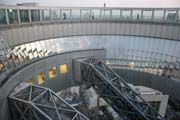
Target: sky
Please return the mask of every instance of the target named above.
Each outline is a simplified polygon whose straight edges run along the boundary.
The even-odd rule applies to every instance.
[[[105,1],[107,7],[143,7],[148,8],[146,7],[152,8],[150,7],[156,8],[160,7],[161,8],[180,8],[180,0],[0,0],[0,4],[16,5],[14,4],[19,3],[36,2],[37,2],[41,5],[39,6],[70,6],[93,7],[102,7]]]

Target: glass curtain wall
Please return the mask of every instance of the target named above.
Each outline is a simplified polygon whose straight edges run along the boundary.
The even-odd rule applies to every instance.
[[[113,9],[112,11],[111,18],[111,19],[115,20],[119,20],[120,18],[120,10]]]
[[[61,15],[60,14],[60,9],[55,9],[57,10],[53,10],[51,11],[52,15],[52,20],[60,20]]]
[[[45,21],[50,21],[51,19],[51,15],[50,10],[42,10],[42,20]]]
[[[67,21],[74,20],[76,21],[79,20],[89,21],[94,20],[134,20],[136,21],[141,20],[145,21],[164,22],[168,22],[170,23],[175,22],[179,22],[180,20],[180,11],[176,9],[162,9],[158,8],[151,10],[153,9],[148,9],[142,8],[144,9],[136,8],[132,9],[124,8],[111,8],[113,9],[107,8],[86,8],[60,9],[61,8],[44,9],[40,10],[31,8],[30,10],[22,9],[17,10],[13,8],[14,9],[8,9],[7,12],[10,24],[15,24],[20,22],[25,23],[29,22],[31,20],[32,22],[36,22],[41,21],[41,17],[42,17],[42,21],[52,21],[50,20],[56,21],[60,21],[60,20],[64,21],[69,20]],[[0,9],[0,24],[7,24],[6,16],[6,12],[4,9]],[[19,14],[20,19],[18,19],[18,12]]]
[[[40,21],[40,10],[31,10],[31,18],[32,22],[35,22]]]
[[[20,16],[20,20],[22,23],[25,22],[29,22],[29,11],[27,10],[19,10]]]
[[[143,13],[143,20],[149,20],[149,22],[152,18],[152,12],[153,14],[152,10],[144,10]]]
[[[132,13],[132,20],[140,20],[142,16],[141,17],[142,10],[133,10]]]
[[[176,20],[176,11],[172,11],[174,10],[170,11],[166,11],[165,14],[165,20],[169,21],[173,21],[172,22]]]
[[[8,12],[9,22],[11,24],[17,24],[18,22],[18,17],[17,10],[12,9],[8,9],[7,12]]]
[[[91,15],[91,19],[94,20],[101,20],[101,10],[99,9],[94,9],[90,10],[92,11]]]
[[[162,21],[164,18],[163,19],[164,15],[164,11],[162,10],[154,10],[154,14],[153,19],[156,21]]]
[[[25,57],[31,60],[31,59],[40,58],[48,55],[55,54],[63,52],[70,51],[85,49],[89,49],[104,48],[111,49],[110,52],[108,49],[108,53],[111,56],[115,57],[114,55],[121,54],[121,52],[123,56],[123,54],[128,54],[122,52],[124,51],[129,52],[129,54],[133,54],[135,56],[139,54],[142,56],[146,57],[150,57],[152,56],[148,56],[148,52],[153,53],[160,55],[161,54],[172,56],[180,56],[179,51],[180,53],[180,48],[177,47],[180,45],[180,42],[168,40],[153,38],[142,37],[120,36],[106,36],[100,35],[102,36],[84,36],[72,37],[60,38],[52,39],[30,43],[24,44],[26,45],[21,45],[15,48],[15,54],[19,54],[19,57],[24,56],[22,57],[27,56]],[[140,53],[146,53],[147,51],[147,56],[146,54],[142,54]],[[111,40],[111,42],[110,42],[106,40]],[[158,58],[162,59],[161,57]],[[175,47],[170,47],[173,46]],[[118,50],[121,49],[120,51]],[[137,52],[139,53],[134,53]],[[152,55],[155,56],[157,55]],[[111,52],[112,49],[112,53]]]
[[[109,20],[111,16],[111,11],[107,9],[103,9],[105,10],[102,10],[102,15],[104,20]]]
[[[129,10],[122,10],[122,12],[121,19],[124,20],[130,20],[131,18],[131,11]]]
[[[81,16],[82,20],[91,20],[91,14],[89,9],[82,9],[81,12]]]
[[[140,60],[164,62],[168,62],[175,63],[178,61],[180,62],[180,46],[180,42],[178,41],[169,40],[154,38],[143,37],[127,36],[122,36],[104,35],[100,35],[98,36],[83,36],[69,37],[50,39],[29,43],[17,46],[13,49],[11,50],[13,51],[11,57],[1,65],[1,72],[3,71],[5,67],[8,69],[12,69],[16,67],[16,65],[21,65],[50,55],[54,55],[60,53],[78,50],[92,49],[105,48],[107,51],[107,56],[105,57],[113,59],[115,58],[120,59]]]
[[[178,22],[180,22],[180,9],[178,12]]]
[[[80,20],[80,10],[76,9],[72,9],[72,20]]]
[[[64,9],[63,11],[62,9],[61,15],[61,19],[65,21],[67,20],[71,20],[71,18],[70,14],[71,16],[70,9]]]
[[[4,9],[0,9],[0,24],[7,24],[6,18],[5,11]]]

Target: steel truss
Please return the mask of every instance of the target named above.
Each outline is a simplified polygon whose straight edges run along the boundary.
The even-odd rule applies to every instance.
[[[87,58],[87,59],[80,60],[81,64],[80,66],[81,68],[81,78],[85,83],[86,84],[94,87],[98,94],[102,97],[113,107],[115,111],[119,113],[120,116],[126,116],[128,120],[164,120],[164,118],[152,107],[137,93],[128,85],[126,81],[117,74],[111,69],[102,61],[95,59],[91,58]],[[142,102],[137,102],[140,101]]]
[[[9,52],[9,46],[8,45],[1,35],[0,36],[0,51],[1,49],[0,54],[1,57],[6,57],[6,56]]]
[[[11,56],[12,51],[11,50],[7,43],[0,34],[0,64],[2,62],[4,64],[6,60],[7,62],[9,58],[12,57],[14,63],[17,67],[17,64],[14,59],[14,56]],[[11,63],[10,65],[12,67],[13,67]],[[8,71],[8,68],[5,69]],[[4,66],[6,67],[5,64]]]
[[[9,98],[13,120],[89,120],[89,119],[77,110],[71,106],[65,101],[61,98],[56,95],[53,91],[47,88],[42,87],[33,85],[31,85],[22,90],[18,93],[14,95],[9,97]]]

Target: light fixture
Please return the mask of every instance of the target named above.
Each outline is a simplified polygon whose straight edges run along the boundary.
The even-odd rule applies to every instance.
[[[10,14],[13,10],[11,9],[9,9]]]
[[[135,64],[136,63],[132,62],[128,65],[132,68],[134,68]]]
[[[0,64],[0,70],[3,70],[4,66],[3,64]]]

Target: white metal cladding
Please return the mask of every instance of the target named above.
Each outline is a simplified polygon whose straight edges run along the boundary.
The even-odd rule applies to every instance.
[[[176,40],[180,40],[180,26],[176,25],[158,24],[153,24],[145,23],[147,24],[142,23],[138,23],[110,22],[100,22],[102,23],[96,22],[89,22],[87,23],[59,23],[44,25],[38,25],[28,26],[18,27],[10,29],[2,30],[1,33],[4,38],[10,47],[25,43],[30,42],[46,39],[53,38],[70,36],[74,36],[95,35],[118,35],[137,36],[149,37],[167,39]]]

